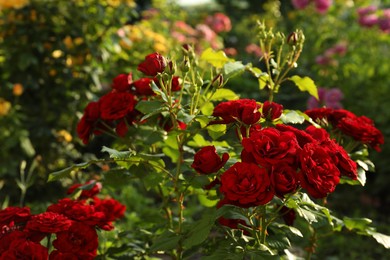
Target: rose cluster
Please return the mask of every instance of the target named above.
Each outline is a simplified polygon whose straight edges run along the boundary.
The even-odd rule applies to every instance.
[[[374,122],[370,119],[365,116],[358,116],[351,112],[347,110],[343,109],[321,108],[306,110],[305,113],[311,117],[314,120],[325,127],[327,126],[333,128],[330,130],[337,133],[340,132],[346,137],[349,137],[356,141],[356,142],[368,145],[377,151],[381,150],[380,146],[384,143],[384,139],[383,135],[379,129],[375,127]]]
[[[179,77],[173,76],[171,82],[164,81],[159,75],[166,70],[172,72],[171,64],[163,56],[158,53],[153,53],[146,56],[144,61],[138,66],[138,70],[147,76],[134,81],[131,74],[121,74],[114,78],[111,86],[112,90],[108,93],[104,95],[96,102],[90,102],[86,107],[83,115],[77,126],[77,131],[78,135],[85,145],[88,143],[92,135],[98,135],[106,132],[111,133],[112,129],[116,129],[112,134],[122,137],[126,135],[129,126],[139,121],[141,113],[135,108],[137,102],[155,94],[152,88],[152,84],[160,88],[169,88],[169,91],[179,91],[181,88]],[[173,127],[161,117],[161,124],[166,131]],[[179,127],[184,128],[184,125],[179,125]]]
[[[317,127],[311,124],[303,129],[282,123],[280,119],[284,107],[274,102],[257,103],[255,100],[241,99],[219,103],[214,109],[213,116],[220,118],[211,122],[211,124],[234,124],[241,135],[241,160],[235,163],[225,170],[221,170],[230,157],[227,153],[220,156],[214,146],[203,147],[195,154],[192,168],[201,174],[214,174],[214,180],[205,188],[209,189],[218,186],[222,198],[217,207],[228,204],[244,208],[254,207],[267,204],[276,196],[282,199],[302,189],[314,198],[324,198],[334,191],[341,178],[348,178],[357,181],[357,165],[342,146],[338,144],[324,128]],[[374,127],[371,120],[365,117],[358,117],[345,110],[323,109],[306,110],[308,115],[314,119],[327,119],[336,126],[344,133],[348,134],[362,143],[371,145],[374,149],[379,149],[379,145],[383,143],[383,138],[379,130]],[[230,226],[235,226],[238,222],[222,219],[221,223]],[[289,209],[284,209],[287,213]]]
[[[125,206],[111,198],[101,199],[95,196],[99,193],[101,187],[100,183],[88,183],[88,185],[94,185],[90,190],[82,190],[81,195],[75,200],[68,198],[61,199],[55,204],[50,205],[45,212],[38,214],[31,214],[30,208],[26,207],[9,207],[0,211],[0,259],[35,259],[39,260],[54,259],[93,259],[97,256],[98,240],[97,229],[106,230],[113,230],[112,222],[124,216]],[[53,235],[56,238],[52,241],[53,251],[41,244],[43,240],[46,236],[49,242]],[[81,186],[86,186],[78,184],[71,187],[67,193],[71,193]]]

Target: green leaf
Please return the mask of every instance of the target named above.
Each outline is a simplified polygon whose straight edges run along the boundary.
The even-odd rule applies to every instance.
[[[139,111],[143,113],[143,114],[147,114],[155,112],[157,110],[161,110],[162,106],[163,106],[163,102],[157,100],[151,101],[146,101],[142,100],[138,102],[135,108]]]
[[[48,182],[54,181],[57,180],[68,177],[70,177],[70,174],[74,171],[81,169],[87,168],[88,167],[92,164],[97,163],[100,161],[98,160],[92,160],[90,161],[81,163],[72,165],[72,166],[66,168],[59,171],[54,172],[49,174],[48,178]]]
[[[193,120],[195,116],[193,115],[188,114],[186,113],[182,110],[180,110],[177,114],[177,118],[178,120],[183,122],[187,124]]]
[[[210,100],[213,101],[231,100],[235,100],[239,99],[239,96],[233,91],[229,89],[221,88],[222,89],[217,89],[215,93],[213,95]]]
[[[215,51],[211,48],[208,48],[201,54],[200,59],[205,61],[211,64],[215,67],[217,68],[221,68],[228,62],[233,61],[232,59],[228,58],[224,52],[222,51]]]
[[[306,91],[310,93],[309,94],[313,96],[318,100],[319,100],[317,87],[312,79],[308,77],[301,78],[300,76],[295,75],[289,78],[289,79],[295,83],[298,88],[302,91]]]
[[[174,233],[167,230],[164,233],[157,237],[157,238],[154,242],[150,248],[150,250],[153,252],[162,250],[160,251],[162,251],[174,249],[176,248],[181,238],[181,237]]]
[[[103,146],[102,150],[100,151],[109,153],[110,157],[110,158],[119,159],[127,159],[133,155],[135,155],[135,152],[133,151],[120,151],[104,146]]]
[[[33,157],[36,152],[28,136],[22,135],[21,135],[19,139],[20,141],[20,145],[22,149],[28,157]]]
[[[208,236],[212,227],[213,227],[216,217],[216,212],[215,208],[212,208],[202,214],[202,218],[198,221],[188,227],[188,232],[185,236],[185,240],[183,241],[183,245],[188,248],[190,248],[203,242]]]
[[[305,117],[301,114],[304,114],[300,111],[292,110],[284,110],[284,111],[280,118],[284,124],[290,124],[288,123],[297,124],[301,124],[305,122]]]
[[[209,198],[212,197],[216,197],[217,194],[215,190],[206,191],[202,189],[198,189],[197,191],[199,192],[198,197],[200,204],[201,204],[206,207],[213,207],[217,204],[220,199],[219,198],[213,199]]]
[[[215,140],[222,136],[226,133],[226,125],[225,125],[219,124],[221,125],[211,125],[207,127],[208,133],[213,140]]]
[[[366,231],[368,227],[368,225],[372,223],[372,220],[371,220],[367,218],[354,218],[344,217],[343,220],[345,227],[350,230]]]
[[[241,61],[238,61],[234,62],[229,62],[223,65],[223,72],[226,80],[227,79],[233,77],[234,77],[245,71],[246,66],[244,65],[243,65]]]
[[[358,166],[357,172],[358,174],[357,179],[362,186],[364,186],[366,182],[366,171],[363,169],[359,167]]]

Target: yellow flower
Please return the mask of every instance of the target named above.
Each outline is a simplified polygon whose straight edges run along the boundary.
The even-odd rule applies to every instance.
[[[63,141],[68,142],[68,143],[72,141],[72,135],[67,131],[63,129],[64,130],[60,130],[56,132],[58,141],[63,142]]]
[[[15,83],[13,86],[13,95],[18,96],[22,95],[23,91],[23,85],[19,83]]]
[[[118,7],[120,5],[121,1],[119,0],[107,0],[107,4],[113,7]]]
[[[0,9],[3,8],[13,8],[18,9],[23,7],[28,4],[29,4],[29,0],[0,0]]]
[[[8,114],[10,109],[11,109],[11,103],[2,98],[0,98],[0,116],[4,116]]]

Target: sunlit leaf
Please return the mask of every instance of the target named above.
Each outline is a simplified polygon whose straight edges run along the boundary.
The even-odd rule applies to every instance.
[[[222,51],[215,51],[211,48],[208,48],[201,54],[200,59],[205,61],[211,64],[215,67],[217,68],[221,68],[228,62],[233,61],[233,59],[228,58],[224,52]]]
[[[299,76],[295,75],[289,78],[289,79],[295,83],[298,88],[302,91],[307,91],[307,92],[318,100],[319,100],[317,87],[312,79],[308,77],[304,77],[302,78]]]

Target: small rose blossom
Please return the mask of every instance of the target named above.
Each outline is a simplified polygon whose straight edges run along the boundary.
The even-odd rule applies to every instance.
[[[333,2],[333,0],[314,0],[315,7],[317,12],[321,14],[322,14],[326,13],[332,4]]]
[[[110,92],[100,98],[99,102],[100,106],[100,115],[103,120],[115,120],[123,118],[128,114],[134,110],[135,104],[135,100],[133,95],[129,93],[125,92]]]
[[[255,100],[247,99],[238,99],[240,100],[235,100],[223,102],[219,103],[214,109],[213,116],[220,117],[224,120],[221,121],[222,124],[226,124],[233,123],[239,121],[245,124],[249,125],[254,124],[258,122],[261,116],[260,110],[260,106]]]
[[[98,236],[95,228],[88,226],[81,222],[74,221],[72,225],[70,226],[68,230],[57,233],[57,238],[53,241],[53,245],[57,250],[61,252],[77,253],[90,253],[96,255],[97,250],[98,246]]]
[[[58,213],[52,212],[45,212],[37,215],[33,215],[29,220],[26,225],[26,229],[32,231],[36,231],[44,233],[55,233],[66,230],[69,228],[72,223],[70,219],[63,215]]]
[[[47,260],[48,258],[48,249],[40,244],[29,240],[23,239],[19,239],[21,240],[16,240],[12,241],[10,245],[8,250],[5,251],[1,254],[0,259],[9,260],[29,259],[40,260]]]
[[[138,70],[145,74],[145,75],[155,77],[158,73],[162,73],[167,65],[167,60],[161,54],[157,53],[153,53],[146,56],[144,61],[140,64],[138,66]]]
[[[296,168],[291,166],[292,165],[284,164],[277,164],[272,166],[269,170],[270,171],[270,175],[271,185],[275,193],[278,197],[282,198],[285,196],[284,195],[293,193],[297,190],[299,183],[297,177],[297,172]]]
[[[277,119],[282,115],[283,109],[283,105],[273,102],[265,101],[262,108],[262,113],[265,118],[272,121],[273,120]]]
[[[225,152],[222,156],[222,158],[217,154],[216,149],[214,146],[206,146],[202,148],[195,154],[193,163],[192,163],[191,167],[201,174],[207,174],[214,173],[218,171],[222,168],[229,158],[229,154]]]
[[[99,103],[97,102],[90,102],[85,108],[83,116],[77,125],[77,133],[79,137],[83,142],[86,145],[89,141],[91,136],[94,132],[95,128],[98,123],[98,122],[100,115]]]
[[[111,86],[112,88],[113,89],[119,92],[124,92],[129,90],[130,89],[130,85],[132,82],[132,75],[131,73],[129,74],[121,74],[117,76],[114,78]]]
[[[15,207],[11,206],[1,210],[0,211],[0,228],[6,225],[9,225],[11,222],[16,223],[24,222],[28,220],[31,217],[30,208],[26,207]]]

